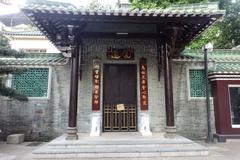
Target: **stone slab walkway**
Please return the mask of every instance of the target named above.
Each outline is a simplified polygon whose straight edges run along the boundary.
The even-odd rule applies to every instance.
[[[169,157],[157,158],[116,158],[115,160],[125,159],[130,160],[225,160],[229,159],[234,160],[239,160],[240,154],[240,140],[229,140],[225,143],[218,143],[208,144],[202,141],[198,141],[198,143],[200,143],[205,146],[209,148],[210,154],[208,157],[204,157],[200,158],[196,157],[175,157],[167,158]],[[27,146],[33,142],[25,142],[21,144],[15,145],[11,144],[7,144],[4,142],[0,142],[0,160],[32,160],[32,151],[38,148],[42,145],[45,143],[43,143],[38,146]],[[112,160],[111,158],[105,159],[107,158],[103,159],[100,160]]]

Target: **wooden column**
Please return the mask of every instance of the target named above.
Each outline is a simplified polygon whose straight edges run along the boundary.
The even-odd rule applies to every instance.
[[[172,133],[176,132],[176,129],[174,121],[174,112],[173,95],[172,78],[172,70],[171,66],[172,62],[172,58],[170,56],[168,51],[168,47],[167,42],[164,46],[163,65],[164,63],[164,74],[165,92],[165,98],[166,116],[166,132]]]
[[[75,46],[74,45],[72,49],[71,66],[71,72],[70,87],[70,91],[69,108],[69,119],[68,124],[67,135],[66,139],[77,139],[77,109],[78,91],[78,79],[79,61],[79,45]]]

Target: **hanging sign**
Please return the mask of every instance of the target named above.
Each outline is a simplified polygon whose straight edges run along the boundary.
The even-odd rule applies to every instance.
[[[133,50],[130,46],[130,48],[126,48],[122,49],[109,47],[107,50],[107,59],[112,60],[134,60],[134,48]]]
[[[148,110],[148,86],[147,71],[147,62],[146,58],[141,58],[140,61],[140,65],[139,63],[140,69],[139,68],[140,74],[140,100],[141,110]]]
[[[100,87],[101,71],[101,60],[99,59],[94,59],[93,62],[92,80],[93,87],[92,88],[92,110],[99,110],[100,108]]]
[[[116,105],[117,111],[121,111],[125,110],[125,105],[123,104],[118,104]]]

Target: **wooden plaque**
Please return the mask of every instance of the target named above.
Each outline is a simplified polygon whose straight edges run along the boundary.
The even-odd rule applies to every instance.
[[[92,80],[92,86],[93,84],[92,89],[92,110],[100,110],[100,99],[101,93],[100,95],[101,87],[100,89],[101,75],[101,60],[99,59],[94,59],[93,62]]]
[[[107,50],[107,59],[112,60],[134,60],[134,49],[130,48],[132,47],[128,48],[121,48],[123,49],[109,47]]]
[[[139,66],[140,78],[140,104],[141,110],[148,110],[148,85],[147,68],[147,62],[146,58],[142,58],[141,57]]]

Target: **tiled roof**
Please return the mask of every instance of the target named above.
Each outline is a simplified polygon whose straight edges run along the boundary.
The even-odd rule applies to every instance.
[[[240,74],[240,50],[213,50],[212,52],[208,52],[208,60],[215,63],[214,64],[210,69],[209,67],[209,73],[214,74]],[[181,58],[175,60],[178,61],[189,61],[191,62],[196,61],[203,62],[204,58],[203,51],[199,50],[186,50],[181,53]]]
[[[59,53],[38,53],[30,54],[32,53],[27,53],[23,55],[22,54],[19,58],[11,57],[0,57],[0,65],[3,66],[8,65],[6,66],[13,65],[39,65],[37,66],[46,65],[64,65],[68,63],[69,59],[65,57],[64,57]]]
[[[101,8],[92,9],[84,7],[80,7],[78,8],[70,4],[68,6],[65,2],[62,6],[61,3],[56,4],[52,3],[51,4],[47,3],[32,3],[22,9],[25,10],[35,10],[35,12],[41,13],[56,13],[60,14],[89,15],[104,15],[125,16],[139,16],[164,17],[174,17],[185,16],[185,17],[189,16],[193,17],[194,16],[200,16],[216,14],[224,14],[224,11],[218,9],[218,3],[213,2],[211,3],[196,4],[188,5],[182,5],[178,6],[174,5],[170,7],[163,9],[145,9],[141,10],[137,9],[132,10],[132,9],[119,8],[99,7]]]
[[[213,50],[212,52],[208,52],[208,60],[216,62],[240,62],[240,50],[224,50],[218,49],[220,50]],[[184,50],[181,54],[181,58],[178,60],[187,61],[203,61],[204,55],[203,56],[203,51],[199,50]]]
[[[22,36],[44,36],[41,31],[35,30],[37,31],[3,31],[1,32],[5,35],[9,35]]]
[[[9,27],[10,27],[22,24],[27,24],[27,25],[31,24],[31,22],[24,14],[20,12],[21,13],[16,13],[5,15],[0,15],[0,22],[1,22],[5,25]]]
[[[216,63],[215,66],[209,69],[209,73],[212,74],[212,73],[217,74],[240,74],[240,66],[239,62],[231,62],[233,63],[229,62],[229,63],[227,62],[225,63]]]

